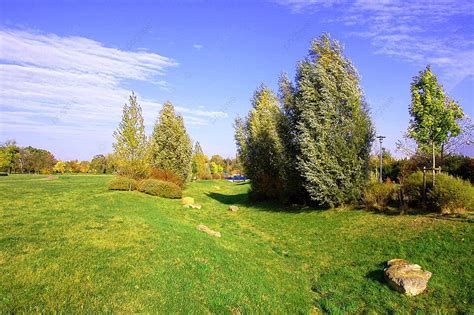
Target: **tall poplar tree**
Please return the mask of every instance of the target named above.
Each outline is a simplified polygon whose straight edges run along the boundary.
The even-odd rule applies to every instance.
[[[369,155],[373,138],[373,129],[361,88],[359,84],[359,76],[351,63],[343,54],[343,50],[340,44],[325,34],[318,39],[313,41],[307,58],[299,64],[297,71],[294,101],[296,116],[296,127],[295,131],[298,150],[298,168],[304,180],[304,186],[309,194],[311,199],[321,205],[333,207],[357,200],[368,177],[368,167]]]
[[[192,143],[186,131],[182,116],[176,114],[173,106],[170,102],[166,102],[163,107],[157,120],[150,140],[150,158],[152,167],[171,172],[176,175],[184,182],[189,179],[191,170],[192,148]]]
[[[123,108],[122,120],[113,135],[115,139],[115,143],[113,144],[114,154],[117,165],[117,172],[121,175],[136,179],[140,179],[146,177],[148,170],[146,158],[147,143],[145,133],[141,107],[137,102],[137,97],[133,92],[129,99],[129,105],[125,104]]]
[[[286,203],[304,203],[307,199],[307,195],[303,185],[303,179],[297,167],[298,146],[297,139],[297,133],[298,113],[295,102],[295,88],[285,72],[280,76],[279,83],[279,97],[281,106],[283,113],[279,122],[279,128],[278,130],[281,141],[283,147],[283,151],[281,157],[281,167],[280,171],[282,179],[282,188],[280,199]]]
[[[428,65],[425,70],[420,71],[419,75],[414,78],[411,84],[411,94],[412,98],[409,112],[412,117],[409,128],[409,136],[415,140],[421,148],[429,146],[432,154],[432,161],[433,183],[435,183],[436,153],[451,137],[456,137],[461,132],[461,128],[458,122],[459,119],[463,118],[464,114],[460,106],[445,93],[443,87],[439,84],[436,76]]]
[[[245,120],[237,119],[235,124],[236,132],[236,140],[239,154],[247,176],[251,181],[251,194],[255,199],[279,198],[282,187],[280,172],[281,162],[280,160],[283,149],[278,132],[278,125],[281,118],[281,112],[278,103],[278,99],[273,91],[263,85],[255,91],[252,101],[252,108],[248,116]]]

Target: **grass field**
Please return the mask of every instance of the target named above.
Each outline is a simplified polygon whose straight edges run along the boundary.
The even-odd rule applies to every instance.
[[[203,209],[184,209],[178,200],[167,200],[135,192],[108,191],[105,186],[111,176],[62,176],[54,181],[46,177],[17,175],[0,178],[0,313],[21,312],[144,312],[177,313],[307,313],[316,312],[351,313],[447,313],[474,313],[473,224],[467,221],[442,219],[418,215],[392,216],[361,211],[320,211],[313,209],[282,209],[271,204],[250,204],[247,200],[248,185],[217,181],[196,182],[189,185],[184,195],[194,197]],[[433,272],[427,292],[419,296],[409,298],[391,290],[382,281],[382,271],[384,261],[396,257],[410,260]],[[200,223],[223,233],[221,238],[212,237],[195,229]],[[240,206],[239,212],[227,212],[230,203]]]

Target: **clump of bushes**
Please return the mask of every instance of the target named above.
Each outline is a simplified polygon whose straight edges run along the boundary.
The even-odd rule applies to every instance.
[[[411,174],[404,179],[402,183],[402,190],[404,199],[408,204],[409,206],[413,207],[421,205],[423,200],[423,173],[420,171]],[[427,175],[426,178],[427,191],[432,187],[432,181],[431,176]]]
[[[373,182],[366,187],[363,193],[363,199],[365,206],[368,210],[385,210],[395,194],[396,194],[396,185],[390,182],[381,183]]]
[[[182,188],[184,183],[183,182],[179,176],[170,171],[154,168],[150,171],[150,175],[149,178],[173,183]]]
[[[164,181],[155,179],[147,179],[142,181],[138,189],[142,192],[152,195],[161,197],[174,199],[178,199],[182,197],[182,191],[180,187],[174,183]]]
[[[474,187],[467,181],[445,174],[440,174],[436,176],[436,186],[430,190],[427,195],[429,202],[438,210],[444,213],[459,213],[464,211],[474,205]]]
[[[116,190],[129,191],[136,190],[138,185],[136,180],[127,177],[119,176],[117,177],[116,177],[108,183],[108,189],[112,190]]]
[[[474,188],[469,182],[449,175],[444,173],[436,175],[436,184],[434,188],[433,186],[431,173],[426,173],[426,189],[425,204],[426,208],[444,213],[456,213],[461,212],[474,205]],[[402,184],[402,192],[404,197],[404,201],[411,207],[418,207],[423,205],[423,172],[416,172],[405,178]]]

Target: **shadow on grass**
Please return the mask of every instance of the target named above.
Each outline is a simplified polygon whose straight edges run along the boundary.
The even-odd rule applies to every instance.
[[[225,194],[213,192],[205,194],[209,197],[223,204],[228,205],[237,205],[251,207],[255,208],[261,211],[275,212],[298,213],[304,213],[325,210],[320,208],[300,205],[290,206],[283,205],[276,200],[272,201],[254,201],[249,199],[249,193],[233,194]]]
[[[387,261],[385,261],[377,264],[376,265],[377,269],[373,270],[369,272],[365,275],[365,278],[369,279],[375,282],[378,282],[384,285],[386,285],[386,282],[383,269],[387,266]]]

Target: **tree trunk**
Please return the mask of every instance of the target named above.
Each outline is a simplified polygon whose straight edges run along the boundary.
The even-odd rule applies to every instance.
[[[433,188],[435,185],[435,180],[436,172],[435,167],[436,169],[435,154],[435,144],[433,140],[432,142],[432,170],[433,180],[432,178],[433,184]]]

